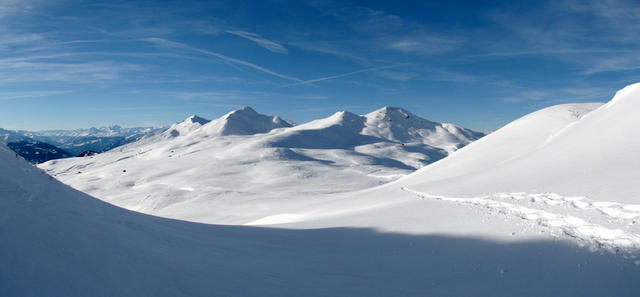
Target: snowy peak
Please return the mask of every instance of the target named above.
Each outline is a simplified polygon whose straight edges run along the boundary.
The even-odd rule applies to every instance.
[[[640,83],[636,83],[627,86],[620,90],[616,92],[615,96],[606,104],[606,108],[608,108],[624,100],[629,101],[634,99],[625,99],[628,98],[637,97],[640,92]]]
[[[173,124],[170,128],[166,130],[163,134],[169,137],[175,137],[188,134],[198,129],[204,125],[210,122],[210,121],[204,118],[200,117],[196,115],[191,115],[186,119],[181,122]]]
[[[316,120],[303,124],[296,126],[296,130],[313,130],[326,129],[332,127],[342,127],[350,130],[355,133],[360,133],[360,132],[364,126],[366,119],[362,116],[346,111],[339,111],[330,116],[326,118]]]
[[[245,106],[241,108],[230,112],[225,115],[224,117],[242,116],[253,117],[260,115],[252,108],[248,106]]]
[[[385,107],[365,115],[366,121],[366,126],[362,132],[365,135],[369,135],[387,139],[404,143],[423,143],[443,149],[450,153],[467,144],[484,136],[484,134],[456,126],[452,124],[443,124],[427,120],[419,117],[399,107]]]
[[[332,125],[337,125],[342,126],[353,131],[358,132],[362,129],[365,121],[364,117],[347,111],[340,111],[328,118],[327,124]]]
[[[366,115],[367,119],[373,119],[384,120],[392,122],[401,123],[406,123],[419,122],[423,125],[427,124],[427,123],[435,125],[438,124],[421,118],[400,107],[384,107]]]
[[[293,127],[292,123],[277,116],[271,116],[260,114],[250,107],[248,106],[228,113],[222,117],[207,124],[202,128],[205,133],[212,136],[237,135],[249,135],[261,133],[266,133],[274,129],[278,128]]]
[[[384,107],[366,115],[368,126],[384,128],[382,127],[394,127],[398,129],[405,130],[412,128],[417,129],[435,129],[436,126],[441,125],[438,123],[429,121],[419,117],[399,107]]]
[[[204,125],[209,122],[211,121],[196,115],[192,115],[189,117],[184,121],[182,122],[188,122],[192,124],[197,124]]]
[[[295,126],[295,123],[292,121],[284,119],[278,116],[274,116],[272,120],[272,122],[276,125],[280,125],[284,127],[290,127]]]
[[[332,117],[334,117],[340,121],[341,121],[341,124],[352,122],[357,122],[361,120],[362,116],[357,115],[353,113],[346,111],[340,111],[333,115]]]

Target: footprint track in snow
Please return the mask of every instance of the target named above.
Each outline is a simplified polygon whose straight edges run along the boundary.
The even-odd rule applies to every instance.
[[[529,201],[536,204],[538,202],[553,206],[559,205],[572,207],[581,210],[595,210],[613,219],[618,219],[633,220],[640,217],[640,204],[624,204],[615,202],[599,201],[591,200],[585,197],[579,196],[563,196],[553,193],[530,194],[522,193],[500,193],[489,196],[494,199],[504,200]]]
[[[640,249],[640,233],[627,230],[623,230],[627,220],[633,220],[640,215],[636,205],[627,205],[611,202],[602,202],[590,200],[584,197],[567,197],[552,193],[538,194],[514,193],[501,193],[479,197],[459,198],[434,195],[413,190],[402,186],[402,190],[413,194],[422,199],[430,199],[483,207],[525,220],[534,222],[538,225],[553,230],[559,230],[562,234],[588,246],[592,250],[604,250],[626,254],[636,254]],[[622,225],[618,222],[614,228],[591,222],[594,214],[625,221]],[[599,212],[589,214],[584,210],[595,210]],[[567,212],[568,207],[572,214],[560,213]]]

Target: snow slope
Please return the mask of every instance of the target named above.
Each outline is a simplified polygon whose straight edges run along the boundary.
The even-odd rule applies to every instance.
[[[634,84],[620,90],[610,102],[586,113],[597,105],[567,105],[552,107],[532,114],[514,122],[454,154],[448,158],[423,169],[403,182],[417,189],[445,195],[479,195],[503,192],[519,192],[536,193],[553,192],[568,196],[587,196],[592,199],[628,203],[640,203],[639,171],[640,165],[640,138],[635,136],[640,123],[640,84]]]
[[[310,229],[301,224],[295,230],[232,226],[207,225],[170,220],[127,211],[105,203],[65,186],[17,157],[0,144],[0,277],[0,296],[322,296],[547,296],[637,296],[640,292],[637,281],[640,276],[638,266],[618,255],[595,253],[563,242],[547,240],[522,240],[515,236],[504,236],[499,241],[480,237],[490,229],[503,231],[517,226],[497,216],[485,218],[484,225],[475,222],[484,217],[473,210],[442,204],[453,212],[445,214],[430,210],[438,201],[415,201],[403,200],[369,212],[378,222],[401,228],[394,232],[381,232],[374,229],[353,227]],[[347,226],[361,224],[363,216],[345,215],[324,222]],[[378,189],[365,194],[377,200],[397,201]],[[453,227],[449,233],[427,234],[428,229]],[[460,229],[477,235],[459,236]],[[465,218],[457,221],[450,216]]]
[[[384,108],[364,116],[341,111],[328,118],[292,127],[289,122],[278,117],[261,115],[246,107],[212,121],[194,116],[173,125],[162,133],[148,136],[137,142],[91,157],[56,160],[40,166],[48,172],[71,186],[109,202],[129,209],[162,216],[201,222],[233,224],[247,223],[278,211],[301,207],[328,194],[364,189],[394,180],[446,155],[450,151],[484,135],[451,125],[429,122],[398,108]]]

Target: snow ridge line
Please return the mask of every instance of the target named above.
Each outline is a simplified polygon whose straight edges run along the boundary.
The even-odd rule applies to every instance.
[[[559,214],[544,210],[526,207],[506,202],[490,199],[494,196],[487,196],[468,198],[461,198],[447,197],[439,195],[434,195],[413,190],[406,187],[400,187],[404,191],[415,195],[422,199],[430,199],[484,207],[497,211],[506,215],[514,216],[529,221],[534,221],[537,225],[554,230],[560,230],[563,234],[589,246],[592,251],[600,250],[604,250],[616,253],[620,252],[630,254],[640,252],[640,236],[637,234],[618,229],[613,229],[589,222],[575,216]],[[636,264],[640,264],[640,261],[635,261]]]

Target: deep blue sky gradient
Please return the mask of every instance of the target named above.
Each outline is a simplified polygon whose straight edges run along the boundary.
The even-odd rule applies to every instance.
[[[0,127],[10,129],[32,129],[75,128],[116,124],[126,126],[167,125],[195,114],[208,118],[215,118],[238,107],[249,105],[262,113],[279,115],[297,122],[304,122],[344,110],[363,114],[387,105],[403,107],[430,120],[454,123],[480,131],[491,131],[526,113],[557,103],[609,100],[617,90],[640,79],[640,6],[637,2],[618,0],[586,1],[355,1],[92,1],[0,0]]]

